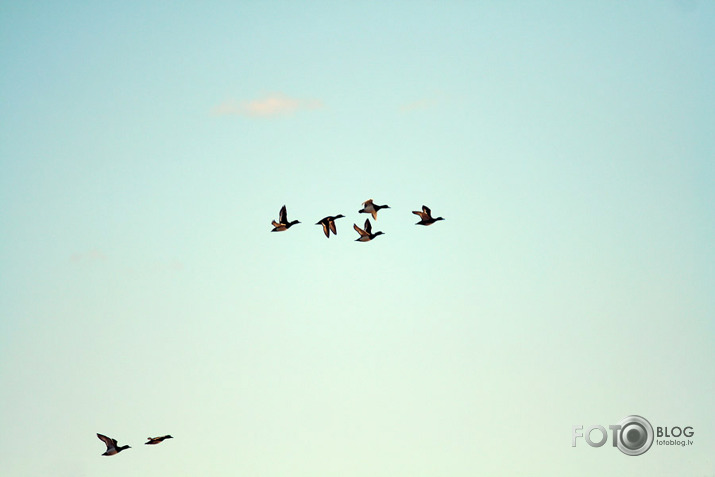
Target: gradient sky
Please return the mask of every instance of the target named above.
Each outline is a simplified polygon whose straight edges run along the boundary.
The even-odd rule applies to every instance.
[[[693,0],[646,1],[438,2],[0,2],[0,473],[4,476],[389,476],[562,475],[715,476],[715,82],[715,3]],[[641,457],[629,457],[610,447],[571,446],[572,425],[615,424],[630,413],[644,416],[655,426],[693,426],[693,447],[655,446]],[[358,243],[351,224],[365,221],[357,211],[367,198],[392,207],[380,213],[373,229],[386,232],[371,243]],[[300,223],[283,234],[269,233],[283,203]],[[414,226],[422,203],[447,219],[428,228]],[[97,431],[134,447],[106,458]],[[327,240],[314,222],[339,212],[338,235]],[[170,433],[176,438],[157,446],[143,446],[146,437]]]

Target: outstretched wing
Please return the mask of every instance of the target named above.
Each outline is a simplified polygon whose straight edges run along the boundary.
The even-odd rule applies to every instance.
[[[412,211],[413,214],[418,215],[423,221],[426,217],[427,218],[424,212],[416,211]]]
[[[361,236],[365,236],[370,235],[364,231],[364,230],[360,228],[355,224],[353,226],[354,230],[360,234]]]
[[[287,212],[286,207],[284,204],[280,210],[279,217],[279,221],[281,224],[285,224],[288,222],[287,217]]]
[[[370,235],[372,230],[372,227],[370,222],[369,219],[366,219],[365,226],[364,228],[367,233],[367,235]]]
[[[97,437],[104,442],[108,449],[117,446],[117,441],[101,434],[97,433]]]
[[[427,214],[428,217],[431,217],[431,209],[424,205],[422,207],[423,212]]]
[[[329,238],[329,228],[328,224],[329,222],[327,220],[323,219],[323,220],[318,223],[322,226],[322,228],[325,235],[325,236]]]
[[[336,235],[337,235],[336,226],[334,220],[329,220],[328,224],[331,232]],[[326,230],[326,235],[328,235],[328,233]]]

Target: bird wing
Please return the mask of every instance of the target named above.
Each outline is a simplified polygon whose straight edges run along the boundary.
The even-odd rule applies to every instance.
[[[286,207],[287,206],[283,205],[279,213],[279,222],[282,224],[284,224],[288,222],[287,217],[287,212]]]
[[[324,218],[323,220],[318,223],[322,226],[322,228],[325,235],[325,236],[329,238],[329,228],[328,223]]]
[[[424,212],[416,211],[412,211],[412,213],[418,215],[423,221],[426,217],[426,214]]]
[[[431,217],[431,209],[424,205],[422,207],[423,212],[427,214],[428,217]]]
[[[329,220],[328,224],[331,232],[336,235],[337,235],[336,226],[334,220]],[[328,235],[328,233],[326,230],[326,235]]]
[[[377,218],[377,209],[374,209],[374,207],[371,213],[372,216],[375,221]]]
[[[272,224],[275,227],[280,227],[278,226],[283,225],[279,223],[274,220],[273,219]]]
[[[101,434],[97,433],[97,437],[104,442],[108,449],[113,448],[111,447],[116,447],[117,443],[115,439],[112,439],[108,437]]]
[[[364,230],[360,228],[355,224],[353,226],[354,230],[360,234],[361,236],[365,236],[370,235],[364,231]]]
[[[369,199],[364,202],[363,203],[364,208],[367,208],[368,205],[372,205],[373,203],[373,199]]]
[[[366,219],[365,226],[364,228],[368,235],[372,233],[372,227],[370,222],[369,219]]]

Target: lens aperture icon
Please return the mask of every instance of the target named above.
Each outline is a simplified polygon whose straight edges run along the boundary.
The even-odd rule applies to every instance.
[[[644,418],[640,416],[633,415],[625,417],[619,424],[620,428],[617,432],[617,445],[618,449],[625,454],[632,456],[640,455],[644,453],[651,447],[654,437],[653,429],[650,423]]]

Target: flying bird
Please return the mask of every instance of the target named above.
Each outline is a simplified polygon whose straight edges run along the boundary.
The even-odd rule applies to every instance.
[[[369,199],[363,203],[363,208],[358,213],[370,213],[375,221],[377,218],[377,212],[381,209],[391,208],[387,205],[377,205],[373,203],[373,199]]]
[[[287,214],[286,207],[287,206],[283,205],[279,213],[279,218],[278,222],[272,220],[272,225],[275,227],[270,231],[275,232],[284,231],[288,229],[292,226],[301,222],[295,220],[290,223],[287,219]]]
[[[431,210],[427,206],[423,205],[422,207],[422,211],[412,211],[412,213],[417,215],[422,219],[414,225],[419,225],[428,226],[440,220],[446,220],[442,217],[433,218],[431,214]]]
[[[116,454],[126,449],[130,448],[130,446],[126,445],[119,447],[117,441],[101,434],[97,433],[97,437],[105,443],[107,450],[101,455],[106,456],[111,456]]]
[[[160,443],[166,439],[169,439],[174,438],[170,435],[164,435],[166,436],[156,437],[148,437],[148,442],[145,443],[145,445],[155,445]]]
[[[355,230],[359,233],[360,237],[355,241],[366,242],[370,241],[379,235],[383,235],[383,231],[379,231],[372,234],[372,227],[369,219],[366,219],[364,229],[362,229],[355,224],[353,226]]]
[[[324,234],[328,239],[330,236],[330,232],[337,236],[336,226],[334,221],[339,218],[345,217],[341,214],[339,214],[335,216],[328,216],[322,219],[314,225],[321,225],[323,229]]]

